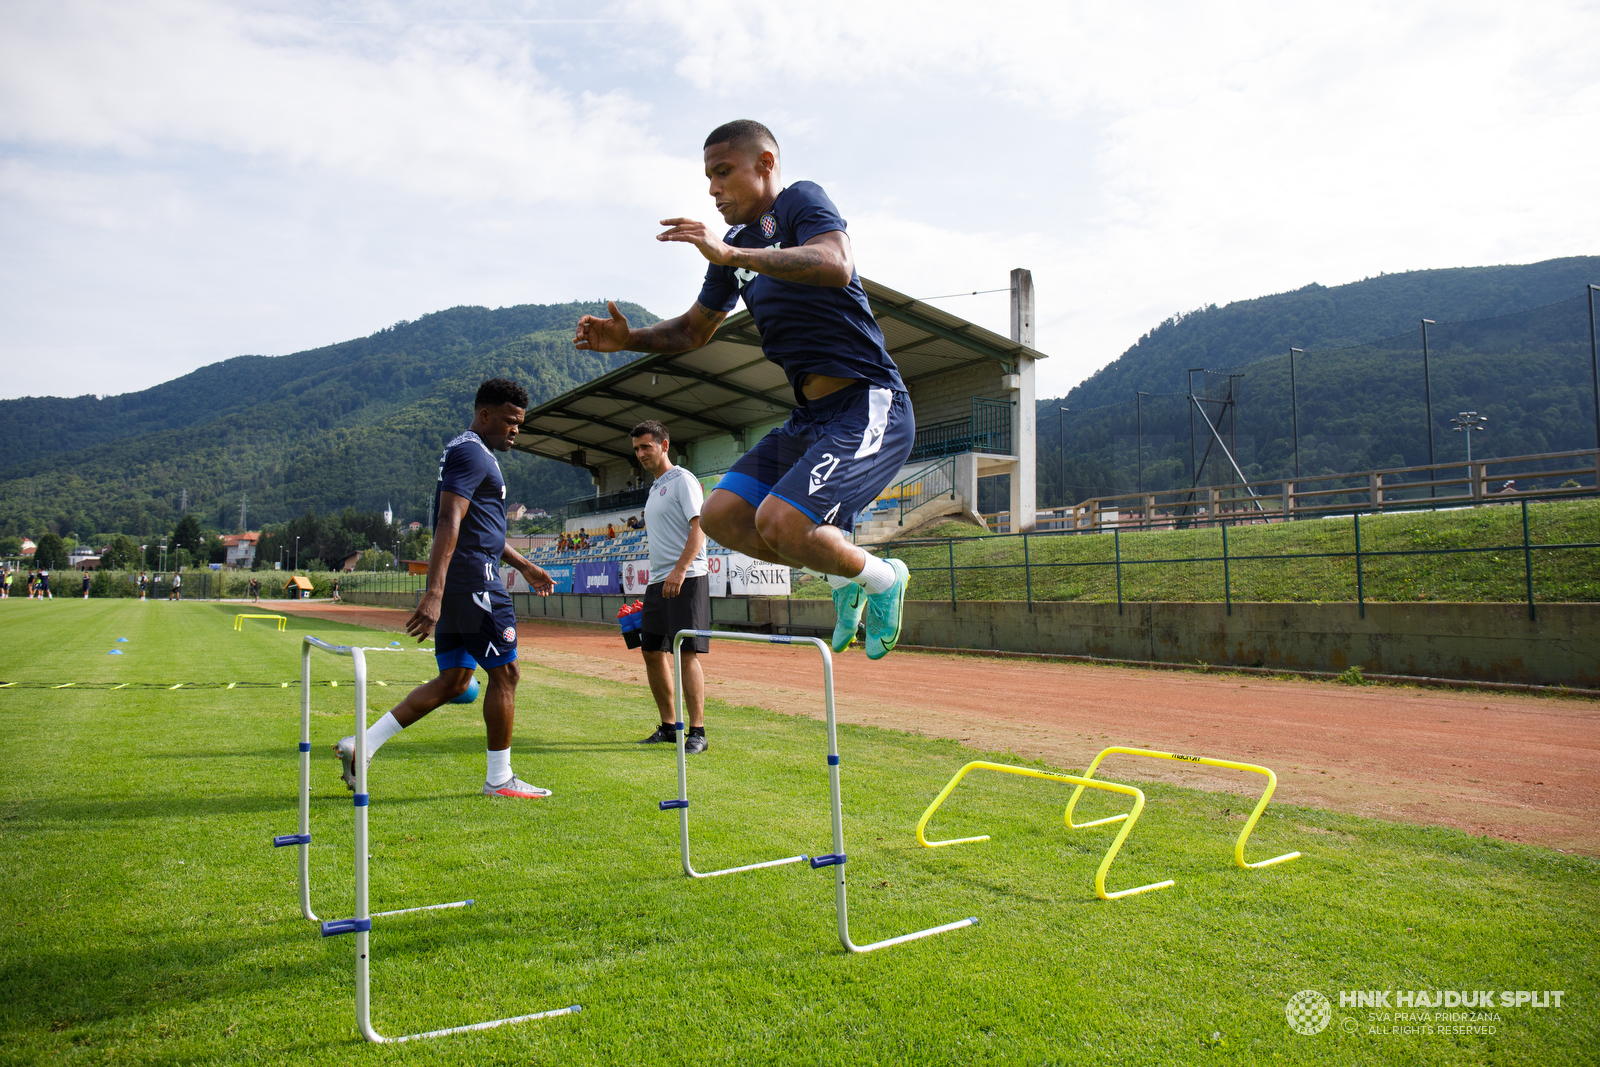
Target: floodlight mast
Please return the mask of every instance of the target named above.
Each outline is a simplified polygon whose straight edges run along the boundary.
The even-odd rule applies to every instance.
[[[1475,411],[1459,412],[1451,421],[1456,424],[1452,432],[1465,432],[1467,444],[1467,460],[1469,468],[1469,479],[1473,476],[1470,469],[1472,462],[1472,444],[1471,431],[1483,432],[1486,428],[1483,423],[1487,421],[1487,415],[1481,415]]]
[[[1595,304],[1595,293],[1600,290],[1600,286],[1590,282],[1587,286],[1591,349],[1591,366],[1594,401],[1594,412],[1596,439],[1596,447],[1600,449],[1600,353],[1597,353]]]

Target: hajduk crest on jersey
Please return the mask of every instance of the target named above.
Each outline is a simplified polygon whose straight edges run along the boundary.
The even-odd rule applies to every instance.
[[[777,223],[774,213],[768,212],[762,215],[759,221],[760,228],[762,233],[765,238],[770,238],[774,236],[777,227]]]

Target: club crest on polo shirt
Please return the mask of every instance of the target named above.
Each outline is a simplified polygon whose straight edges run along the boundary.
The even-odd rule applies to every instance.
[[[507,626],[502,632],[502,639],[508,643],[514,643],[516,638],[516,631],[514,627]]]
[[[773,213],[767,212],[760,217],[759,224],[762,235],[766,238],[770,238],[774,236],[777,228],[777,221]]]

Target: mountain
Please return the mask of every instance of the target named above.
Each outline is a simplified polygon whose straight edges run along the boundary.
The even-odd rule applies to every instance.
[[[1595,447],[1595,424],[1586,284],[1600,281],[1600,257],[1572,257],[1525,265],[1442,269],[1386,274],[1333,288],[1315,284],[1287,293],[1202,308],[1167,319],[1065,397],[1038,401],[1039,500],[1043,506],[1138,488],[1141,438],[1145,490],[1189,485],[1191,405],[1186,397],[1188,370],[1196,368],[1194,391],[1216,401],[1201,405],[1224,437],[1237,441],[1235,454],[1249,479],[1291,477],[1295,458],[1288,349],[1296,346],[1294,373],[1302,476],[1428,463],[1421,318],[1428,318],[1428,370],[1435,462],[1465,459],[1465,443],[1449,421],[1461,410],[1488,414],[1488,429],[1473,438],[1475,458]],[[1213,450],[1199,484],[1237,481],[1220,452]],[[1196,452],[1203,455],[1210,432],[1194,412]],[[1237,402],[1223,411],[1230,385]],[[1135,390],[1150,393],[1136,404]]]
[[[237,527],[241,494],[245,494],[249,526],[286,521],[309,508],[381,510],[392,501],[398,518],[425,520],[440,450],[469,421],[471,398],[482,379],[498,375],[518,379],[538,403],[636,358],[634,353],[593,354],[572,349],[571,334],[579,315],[606,312],[599,302],[500,308],[458,307],[387,327],[363,338],[287,356],[241,356],[211,365],[147,390],[112,397],[30,398],[0,401],[0,535],[36,534],[53,522],[61,532],[152,534],[171,529],[187,492],[189,509],[207,525],[227,532]],[[513,452],[502,459],[511,498],[535,506],[557,505],[590,489],[587,471]],[[642,307],[622,302],[624,312],[641,325],[659,321]]]

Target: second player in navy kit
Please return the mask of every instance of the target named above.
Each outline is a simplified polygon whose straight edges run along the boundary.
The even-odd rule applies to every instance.
[[[768,561],[806,567],[824,574],[833,588],[837,617],[832,647],[843,652],[864,620],[869,658],[881,658],[897,644],[908,574],[903,562],[877,558],[846,539],[857,514],[894,480],[912,450],[915,429],[909,396],[886,348],[853,262],[845,221],[822,189],[811,181],[782,186],[776,140],[762,124],[742,119],[714,129],[704,145],[706,173],[717,209],[732,227],[720,240],[703,224],[687,218],[666,219],[659,240],[694,244],[709,263],[700,296],[685,315],[635,330],[612,302],[607,320],[585,315],[578,324],[575,347],[597,351],[686,352],[707,345],[726,316],[742,298],[760,332],[765,356],[783,367],[798,404],[786,424],[768,433],[724,475],[706,501],[702,521],[706,533],[722,545]]]
[[[437,708],[466,694],[480,665],[489,676],[482,703],[487,736],[485,796],[537,800],[551,795],[550,790],[527,784],[511,771],[510,750],[518,680],[516,620],[498,568],[502,560],[524,575],[534,593],[548,596],[554,586],[548,574],[506,545],[505,482],[493,452],[509,450],[527,410],[528,394],[515,382],[497,378],[482,383],[475,398],[475,416],[469,429],[448,442],[441,459],[434,501],[435,526],[426,588],[405,629],[420,641],[434,634],[438,677],[418,687],[366,731],[369,760],[385,742]],[[353,789],[354,735],[335,744],[346,785]]]

